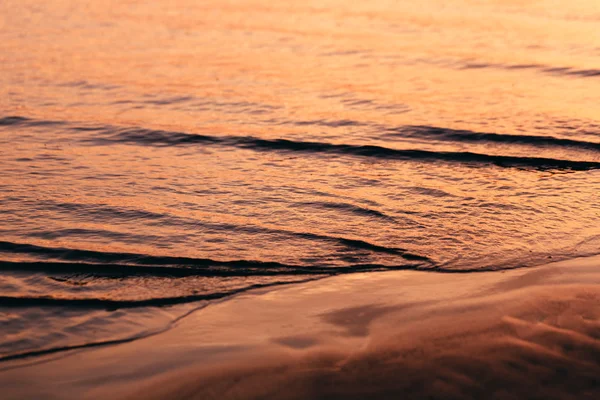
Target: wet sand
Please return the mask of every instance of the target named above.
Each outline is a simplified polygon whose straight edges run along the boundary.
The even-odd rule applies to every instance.
[[[130,343],[62,354],[47,358],[21,360],[0,365],[0,383],[3,399],[101,399],[105,398],[186,399],[268,399],[403,398],[449,399],[470,398],[505,399],[542,398],[547,399],[600,398],[600,256],[555,263],[530,269],[462,274],[408,271],[347,275],[307,283],[245,293],[201,309],[181,321],[171,330],[162,334]]]

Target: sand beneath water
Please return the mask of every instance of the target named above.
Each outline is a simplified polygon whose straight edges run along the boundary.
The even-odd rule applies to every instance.
[[[404,271],[340,276],[313,282],[245,293],[199,310],[181,321],[169,332],[130,343],[67,353],[39,359],[0,364],[0,385],[3,399],[289,399],[465,399],[600,399],[600,256],[556,263],[529,269],[461,274]]]

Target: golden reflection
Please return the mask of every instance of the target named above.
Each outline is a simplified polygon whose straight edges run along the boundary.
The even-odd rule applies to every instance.
[[[316,368],[310,358],[324,356],[323,371],[341,371],[350,364],[354,374],[369,364],[361,357],[382,356],[377,345],[395,352],[388,364],[397,367],[404,356],[394,342],[428,352],[406,338],[420,335],[456,345],[451,333],[473,335],[477,340],[448,357],[476,356],[481,348],[497,362],[524,364],[543,356],[596,362],[577,350],[594,348],[596,286],[581,277],[598,278],[576,262],[577,278],[561,280],[568,268],[553,269],[557,276],[515,271],[506,274],[478,272],[542,265],[550,261],[596,254],[600,238],[600,124],[598,113],[600,101],[600,2],[589,0],[536,0],[319,1],[211,0],[138,1],[2,0],[0,6],[0,167],[0,303],[5,341],[0,340],[0,362],[125,341],[133,353],[141,336],[154,336],[159,371],[183,367],[168,353],[172,349],[203,349],[186,357],[204,356],[216,363],[262,354]],[[84,353],[86,371],[105,368],[120,351],[108,346],[105,353]],[[196,321],[172,334],[160,336],[209,303]],[[558,308],[575,304],[575,312],[553,312],[552,285],[560,286]],[[442,382],[467,382],[442,369],[441,392],[455,393]],[[346,276],[298,286],[278,286],[341,274]],[[488,327],[495,337],[492,351],[481,337]],[[0,364],[0,379],[16,387],[23,380],[5,378]],[[55,373],[39,367],[40,380]],[[556,335],[570,339],[565,342],[544,339]],[[478,323],[459,316],[465,309]],[[520,293],[530,303],[519,309]],[[259,288],[246,297],[233,295]],[[265,358],[264,368],[278,368]],[[440,360],[424,357],[433,366]],[[224,384],[211,374],[211,383]]]

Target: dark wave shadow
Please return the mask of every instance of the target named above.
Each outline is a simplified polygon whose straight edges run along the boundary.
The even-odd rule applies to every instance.
[[[550,158],[492,155],[469,152],[443,152],[413,149],[403,150],[371,145],[334,144],[323,142],[297,141],[286,139],[265,139],[248,136],[213,136],[134,128],[120,130],[114,133],[95,138],[91,141],[97,144],[118,143],[128,143],[141,145],[164,146],[203,145],[215,145],[262,151],[345,155],[384,159],[426,162],[440,162],[481,165],[491,165],[510,168],[528,168],[540,170],[563,170],[584,171],[600,168],[600,162],[567,160]]]
[[[510,70],[535,70],[544,73],[554,75],[588,78],[595,78],[600,77],[600,69],[580,69],[572,67],[556,67],[540,64],[509,64],[495,63],[473,62],[468,62],[459,66],[462,69],[497,69]]]
[[[294,203],[294,206],[340,211],[346,213],[371,218],[375,218],[387,221],[396,222],[395,218],[377,210],[365,207],[357,206],[352,204],[341,202],[330,202],[316,201],[314,202],[298,202]]]
[[[284,139],[266,139],[250,136],[217,136],[141,128],[120,128],[107,125],[102,127],[84,127],[86,131],[98,133],[93,137],[82,139],[87,144],[104,145],[117,143],[164,147],[175,146],[219,146],[269,152],[285,152],[364,157],[387,160],[426,162],[441,162],[467,165],[488,166],[542,170],[557,170],[586,171],[600,168],[600,162],[536,157],[528,157],[466,152],[454,152],[413,149],[397,149],[376,145],[342,144]],[[564,147],[598,151],[600,147],[598,143],[547,136],[523,135],[508,135],[426,126],[406,126],[394,128],[381,128],[387,131],[387,135],[399,135],[450,141],[469,142],[483,142]],[[52,124],[67,124],[66,122],[40,121],[14,116],[0,119],[0,125],[21,125],[32,126]],[[325,124],[332,127],[347,126],[358,126],[362,124],[355,121],[318,121],[299,122],[309,124]],[[72,131],[81,130],[82,127],[72,126]]]
[[[471,131],[469,130],[459,130],[440,127],[421,125],[416,125],[412,126],[404,126],[389,129],[390,133],[384,134],[384,137],[392,137],[430,139],[445,141],[471,143],[484,143],[515,144],[550,147],[566,148],[573,148],[585,150],[600,151],[600,143],[553,137],[554,136],[543,136],[516,134],[503,134]]]
[[[0,126],[28,126],[32,127],[39,126],[62,125],[67,123],[66,122],[60,121],[41,120],[37,120],[19,116],[8,116],[6,117],[0,118]]]
[[[155,298],[151,298],[136,300],[117,300],[102,298],[54,298],[49,296],[31,297],[24,296],[20,297],[0,296],[0,307],[12,308],[33,307],[62,307],[92,309],[105,309],[110,311],[129,308],[152,307],[162,307],[195,302],[220,299],[251,290],[273,286],[306,282],[317,279],[319,277],[311,277],[311,278],[292,281],[272,282],[261,284],[249,285],[243,288],[229,291],[217,292],[195,295]],[[4,361],[1,357],[0,361]]]
[[[293,266],[275,262],[245,260],[223,261],[201,258],[162,256],[155,256],[131,253],[102,252],[98,251],[46,247],[34,245],[0,241],[0,252],[7,253],[28,255],[63,261],[76,262],[109,263],[117,263],[137,265],[172,266],[184,266],[198,268],[221,267],[269,268],[274,269],[301,268],[301,265]],[[334,241],[349,248],[367,250],[374,252],[396,255],[404,259],[412,261],[420,261],[433,264],[432,260],[427,257],[411,253],[401,249],[382,246],[355,239],[328,237],[307,233],[297,235],[310,239],[327,240]]]

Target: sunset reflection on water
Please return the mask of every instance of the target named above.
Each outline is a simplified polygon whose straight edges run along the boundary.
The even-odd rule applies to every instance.
[[[76,320],[84,326],[102,321],[108,338],[120,331],[105,320],[104,310],[183,304],[226,297],[244,290],[347,273],[395,270],[500,270],[595,254],[599,245],[600,135],[600,2],[590,0],[525,2],[456,0],[344,2],[336,0],[270,3],[263,0],[223,1],[106,1],[102,2],[3,0],[0,6],[0,257],[5,273],[0,279],[1,294],[11,305],[62,305],[100,310],[94,317],[28,314],[29,308],[6,319],[32,330],[33,319],[44,319],[60,339],[16,329],[0,350],[9,355],[66,343],[90,341],[88,331],[71,337],[65,326]],[[142,329],[126,317],[132,332]]]

